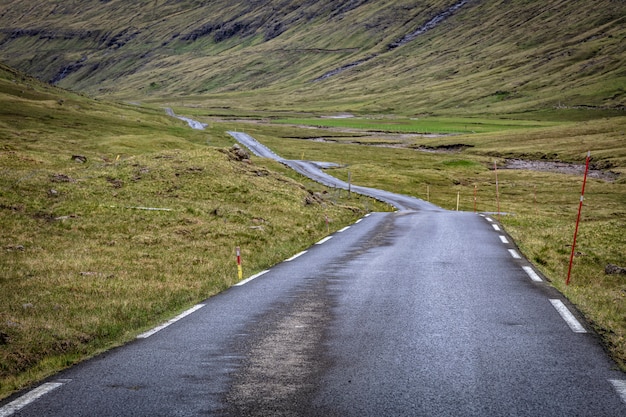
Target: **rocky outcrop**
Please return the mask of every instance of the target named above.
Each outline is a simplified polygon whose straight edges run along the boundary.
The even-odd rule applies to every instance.
[[[605,273],[608,275],[614,275],[612,274],[621,275],[626,275],[626,268],[622,267],[612,264],[608,263],[605,268]]]
[[[248,151],[237,144],[234,144],[231,148],[227,149],[221,150],[223,152],[227,155],[230,160],[244,162],[249,162],[250,158],[250,155]]]

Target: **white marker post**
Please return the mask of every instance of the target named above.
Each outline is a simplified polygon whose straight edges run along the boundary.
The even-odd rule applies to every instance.
[[[348,185],[349,199],[351,199],[351,172],[352,171],[348,170]]]
[[[475,183],[474,188],[474,213],[478,212],[477,211],[477,186]]]

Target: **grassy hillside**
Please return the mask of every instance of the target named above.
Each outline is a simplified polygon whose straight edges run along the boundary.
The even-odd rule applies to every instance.
[[[464,113],[507,113],[564,106],[623,107],[625,103],[626,67],[626,3],[612,0],[596,1],[592,8],[585,2],[551,1],[449,1],[365,0],[348,2],[271,0],[262,2],[144,0],[130,3],[117,0],[98,2],[79,0],[59,3],[40,0],[0,3],[0,56],[5,62],[47,81],[95,95],[122,98],[175,98],[214,107],[224,106],[253,109],[285,109],[417,113],[431,112]],[[428,30],[399,46],[395,45],[455,5],[461,6]],[[348,67],[345,71],[314,82],[332,70]]]
[[[183,122],[165,115],[164,111],[96,101],[47,86],[0,65],[0,285],[0,398],[27,384],[97,352],[133,338],[138,332],[165,320],[186,307],[224,289],[238,281],[234,247],[241,246],[245,277],[258,272],[300,251],[329,233],[355,220],[371,209],[386,210],[386,205],[337,193],[309,183],[305,186],[281,172],[287,172],[278,164],[240,161],[229,151],[232,141],[222,130],[192,131]]]

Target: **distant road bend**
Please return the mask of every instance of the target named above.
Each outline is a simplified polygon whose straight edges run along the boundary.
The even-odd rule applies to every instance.
[[[176,115],[172,109],[170,108],[166,108],[165,110],[166,112],[169,116],[177,118],[184,121],[188,123],[189,127],[193,129],[199,130],[203,130],[206,128],[207,124],[203,123],[187,117],[181,116]]]
[[[386,191],[367,187],[352,185],[336,178],[324,172],[320,167],[329,164],[324,162],[319,162],[299,160],[289,160],[282,158],[249,135],[245,133],[229,131],[228,133],[257,156],[276,160],[291,168],[297,172],[313,180],[330,187],[344,189],[385,202],[395,207],[399,210],[423,210],[442,211],[440,207],[417,198],[393,193]]]

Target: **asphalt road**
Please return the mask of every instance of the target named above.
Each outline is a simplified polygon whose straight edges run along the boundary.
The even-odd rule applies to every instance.
[[[320,167],[326,164],[323,162],[296,160],[288,160],[279,156],[249,135],[241,132],[227,132],[238,141],[252,151],[256,156],[273,159],[280,162],[307,177],[327,186],[348,190],[349,188],[353,192],[377,199],[393,206],[400,210],[433,210],[440,211],[440,208],[428,202],[409,196],[401,195],[382,190],[350,184],[331,176],[324,172]]]
[[[537,275],[493,219],[475,214],[444,211],[401,196],[398,205],[415,207],[391,213],[374,213],[264,273],[207,300],[170,325],[52,377],[37,389],[9,399],[0,404],[0,416],[523,416],[626,416],[626,377],[605,354],[596,335],[567,302]]]

